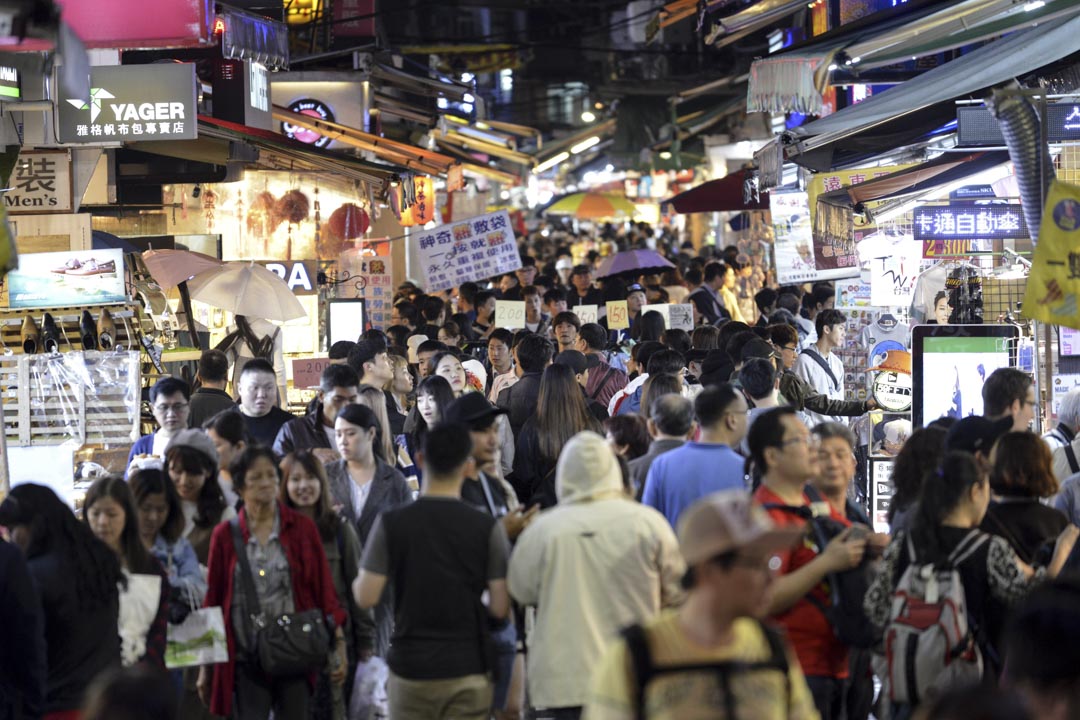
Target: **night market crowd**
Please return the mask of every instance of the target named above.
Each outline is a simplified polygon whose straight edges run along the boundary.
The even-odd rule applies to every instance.
[[[1066,461],[1080,428],[1080,390],[1068,393],[1053,431],[1042,438],[1028,430],[1038,406],[1030,376],[1008,367],[986,377],[983,416],[936,420],[910,434],[895,458],[889,535],[873,531],[849,421],[876,408],[873,400],[848,401],[840,384],[845,325],[830,285],[772,287],[739,248],[669,247],[670,238],[641,225],[621,234],[607,227],[594,239],[544,229],[524,241],[519,271],[434,294],[408,282],[398,288],[390,325],[332,345],[317,396],[301,417],[284,410],[274,358],[249,355],[236,363],[218,349],[202,353],[195,390],[178,378],[162,377],[148,392],[158,429],[134,445],[125,475],[100,477],[89,487],[77,516],[46,484],[17,484],[0,505],[0,652],[0,719],[259,718],[337,720],[368,718],[678,719],[1080,718],[1080,582],[1069,577],[1080,518],[1080,481]],[[207,608],[220,608],[229,655],[222,663],[166,670],[168,628]],[[673,267],[597,278],[603,254],[645,245],[667,256]],[[648,305],[692,303],[693,327],[667,327],[667,317]],[[496,300],[525,301],[522,328],[499,327]],[[625,300],[629,328],[609,327],[605,303]],[[597,321],[581,322],[577,306],[599,307]]]

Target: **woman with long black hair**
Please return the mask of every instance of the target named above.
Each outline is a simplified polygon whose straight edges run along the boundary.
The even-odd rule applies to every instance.
[[[47,662],[46,720],[67,720],[77,718],[87,686],[104,669],[120,666],[120,645],[118,621],[120,587],[126,584],[118,556],[82,523],[49,487],[35,484],[22,484],[13,488],[0,506],[0,524],[10,530],[12,540],[23,552],[41,599],[44,613]]]

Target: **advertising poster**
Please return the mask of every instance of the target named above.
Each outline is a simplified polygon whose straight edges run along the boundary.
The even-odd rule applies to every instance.
[[[19,269],[10,272],[7,277],[9,304],[10,308],[28,308],[95,305],[126,302],[123,266],[123,252],[119,250],[89,250],[87,251],[25,254],[19,256]]]
[[[1058,415],[1060,404],[1065,395],[1072,389],[1080,387],[1080,374],[1055,374],[1053,377],[1052,392],[1052,413],[1055,418]]]
[[[834,304],[836,308],[852,308],[871,307],[871,288],[869,284],[855,281],[836,282],[835,291],[836,295]]]
[[[494,276],[508,273],[521,268],[521,259],[508,213],[504,210],[445,225],[417,234],[417,240],[426,290],[432,292],[446,290],[468,281],[481,281]]]
[[[342,275],[348,274],[348,279],[339,288],[341,298],[363,298],[368,323],[372,327],[386,328],[392,324],[390,320],[394,290],[392,279],[392,261],[390,255],[373,255],[366,251],[355,249],[344,252],[340,258],[340,271]]]
[[[774,248],[778,282],[782,285],[852,277],[857,274],[857,267],[819,269],[815,259],[808,196],[806,192],[792,192],[788,193],[770,192],[770,207],[774,230]]]

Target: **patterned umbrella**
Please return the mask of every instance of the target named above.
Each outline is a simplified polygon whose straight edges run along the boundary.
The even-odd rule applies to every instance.
[[[571,194],[561,199],[544,210],[545,214],[572,215],[580,219],[629,219],[636,213],[636,206],[624,196],[612,193],[598,193],[587,192]]]
[[[653,250],[643,249],[637,249],[617,253],[604,259],[596,273],[596,277],[601,278],[632,272],[636,275],[658,272],[675,267],[673,264]]]

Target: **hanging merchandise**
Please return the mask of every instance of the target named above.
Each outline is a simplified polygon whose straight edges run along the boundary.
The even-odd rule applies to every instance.
[[[1050,187],[1039,230],[1039,241],[1035,249],[1022,307],[1023,314],[1029,318],[1053,324],[1080,329],[1080,305],[1077,298],[1080,293],[1080,252],[1075,251],[1080,245],[1080,187],[1054,180]]]
[[[870,270],[871,305],[881,307],[907,307],[911,302],[921,262],[921,248],[910,236],[890,236],[879,233],[859,243],[858,248],[860,262],[866,263]]]
[[[872,385],[872,393],[875,400],[882,409],[891,412],[907,412],[911,408],[913,396],[911,370],[911,355],[905,350],[892,350],[887,352],[880,362],[874,364],[869,371],[876,373]]]
[[[967,264],[963,264],[950,272],[946,280],[946,290],[948,294],[950,311],[949,324],[983,324],[982,281],[980,271],[974,266]]]

